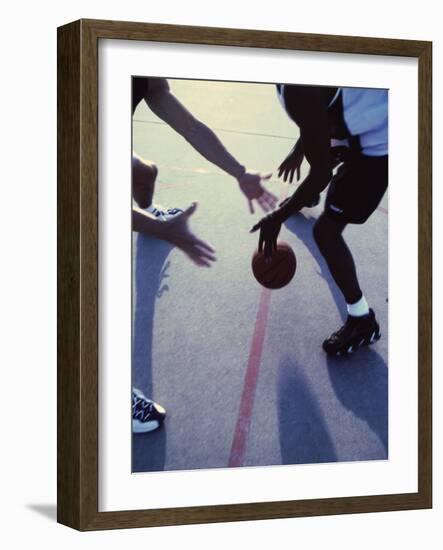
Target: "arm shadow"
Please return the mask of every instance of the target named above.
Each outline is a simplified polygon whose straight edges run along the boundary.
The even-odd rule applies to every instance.
[[[278,422],[282,464],[300,464],[337,462],[336,452],[325,421],[323,413],[311,389],[301,366],[296,360],[287,356],[279,364],[277,392],[278,390]]]
[[[327,356],[327,369],[331,383],[337,397],[346,409],[350,411],[357,417],[365,421],[373,433],[377,435],[383,446],[385,453],[380,459],[388,459],[388,370],[385,360],[376,352],[368,348],[362,348],[355,354],[343,357],[333,357]]]

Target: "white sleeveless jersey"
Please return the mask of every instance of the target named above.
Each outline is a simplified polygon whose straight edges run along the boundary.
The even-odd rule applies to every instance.
[[[343,117],[350,134],[358,137],[363,154],[370,156],[382,156],[388,154],[388,90],[377,89],[339,88],[342,95],[343,113]]]
[[[338,98],[341,92],[343,109],[342,116],[350,135],[359,137],[362,153],[369,156],[383,156],[388,154],[388,90],[379,89],[339,88],[329,105],[330,108]],[[277,91],[280,102],[286,111],[284,95],[284,85],[280,85]],[[331,146],[350,145],[347,139],[331,139]]]

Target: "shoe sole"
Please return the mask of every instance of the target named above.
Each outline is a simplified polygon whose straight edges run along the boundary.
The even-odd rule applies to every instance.
[[[353,343],[347,348],[342,349],[337,351],[332,351],[325,350],[328,355],[335,356],[344,356],[349,355],[357,351],[361,347],[371,345],[377,341],[381,339],[381,334],[379,330],[377,330],[372,333],[370,337],[361,340],[357,343]]]
[[[134,434],[147,433],[154,431],[158,429],[163,425],[163,421],[161,421],[155,420],[157,421],[152,421],[141,426],[139,425],[135,425],[133,422],[132,431]]]

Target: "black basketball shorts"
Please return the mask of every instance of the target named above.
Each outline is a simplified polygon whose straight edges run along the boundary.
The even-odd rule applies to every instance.
[[[329,184],[325,205],[324,213],[329,217],[339,220],[345,223],[361,224],[365,222],[378,206],[388,186],[388,156],[372,157],[359,154],[355,154],[341,165]]]

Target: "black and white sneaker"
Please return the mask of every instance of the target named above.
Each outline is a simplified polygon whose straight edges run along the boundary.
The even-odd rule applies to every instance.
[[[157,219],[161,221],[167,221],[171,219],[178,214],[183,212],[183,210],[179,208],[165,208],[159,205],[153,205],[153,204],[147,208],[146,211],[152,214]]]
[[[360,317],[356,317],[348,315],[345,325],[323,342],[323,348],[326,353],[330,355],[345,355],[354,352],[360,347],[364,345],[368,345],[380,339],[381,335],[379,325],[376,320],[374,312],[371,308],[368,314]]]
[[[146,433],[155,430],[161,426],[166,416],[166,411],[163,407],[146,397],[140,390],[133,388],[132,393],[132,429],[133,433]]]

